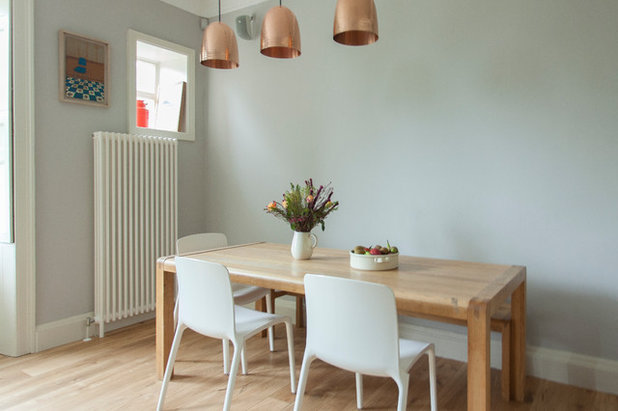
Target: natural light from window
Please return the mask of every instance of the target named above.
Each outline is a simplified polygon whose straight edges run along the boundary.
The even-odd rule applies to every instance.
[[[182,54],[144,42],[137,41],[136,74],[136,127],[183,132],[186,128],[185,120],[187,84],[187,56]]]

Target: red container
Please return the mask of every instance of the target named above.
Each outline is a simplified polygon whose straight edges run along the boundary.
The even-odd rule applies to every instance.
[[[144,101],[142,100],[137,100],[137,120],[136,122],[138,127],[148,127],[149,113],[148,109],[147,109]]]

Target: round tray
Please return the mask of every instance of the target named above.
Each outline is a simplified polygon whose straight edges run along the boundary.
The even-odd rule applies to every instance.
[[[398,267],[398,259],[399,253],[379,255],[370,255],[356,254],[350,251],[350,266],[353,268],[363,270],[376,270],[374,271],[389,270]]]

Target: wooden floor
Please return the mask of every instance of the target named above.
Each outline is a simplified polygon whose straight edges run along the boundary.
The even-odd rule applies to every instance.
[[[155,376],[154,322],[150,321],[110,333],[104,339],[75,343],[19,358],[0,357],[0,409],[35,410],[154,410],[161,385]],[[203,337],[187,330],[180,348],[174,377],[168,390],[164,408],[190,410],[221,409],[228,378],[222,374],[220,341]],[[232,401],[232,410],[292,410],[294,398],[290,391],[288,363],[284,329],[277,329],[276,352],[269,353],[266,340],[255,336],[248,344],[249,375],[238,377]],[[528,377],[525,403],[504,403],[499,396],[499,371],[492,369],[492,410],[618,410],[618,397]],[[355,410],[354,376],[316,360],[311,367],[303,410]],[[466,363],[438,358],[437,366],[439,410],[464,410],[466,402]],[[397,389],[394,382],[387,378],[365,377],[364,410],[395,409],[397,400]],[[414,410],[429,410],[429,396],[427,362],[423,359],[412,368],[408,408]],[[295,331],[297,373],[298,378],[304,345],[304,329]]]

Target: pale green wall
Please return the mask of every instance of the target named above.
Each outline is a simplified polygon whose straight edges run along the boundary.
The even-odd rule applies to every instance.
[[[312,177],[319,182],[332,181],[342,208],[327,220],[325,233],[317,232],[322,246],[345,248],[390,240],[405,254],[524,265],[528,266],[528,344],[618,360],[618,23],[618,2],[594,0],[509,1],[377,0],[381,38],[374,46],[356,48],[340,46],[332,41],[334,2],[289,0],[285,3],[298,15],[302,37],[302,57],[291,61],[269,59],[259,54],[259,40],[239,40],[241,65],[237,71],[208,71],[206,215],[208,229],[226,232],[233,243],[258,240],[290,242],[290,228],[261,211],[270,200],[279,199],[289,182]],[[270,2],[258,10],[258,28]],[[230,24],[238,13],[224,17]]]
[[[128,132],[127,115],[126,33],[129,28],[197,50],[201,47],[201,33],[198,17],[156,0],[35,0],[35,63],[36,191],[37,325],[90,312],[94,310],[93,148],[91,132],[98,131]],[[110,108],[101,108],[60,102],[58,98],[58,33],[60,29],[107,41],[110,46]],[[196,117],[196,142],[179,142],[178,190],[179,208],[179,235],[205,230],[204,203],[205,188],[202,182],[204,177],[205,124],[202,115]],[[205,109],[205,71],[196,61],[196,108],[201,114]]]

